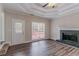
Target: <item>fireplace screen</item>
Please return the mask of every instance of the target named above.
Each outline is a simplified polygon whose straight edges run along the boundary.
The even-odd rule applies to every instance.
[[[77,42],[77,35],[75,34],[71,34],[71,35],[63,33],[62,34],[62,39],[64,40],[68,40]]]
[[[61,30],[60,33],[60,39],[63,40],[67,40],[75,42],[78,42],[79,36],[79,31],[71,30]]]

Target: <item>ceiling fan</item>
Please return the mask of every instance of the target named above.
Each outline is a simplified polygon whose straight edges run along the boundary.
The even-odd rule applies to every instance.
[[[56,4],[54,3],[45,3],[47,4],[43,5],[43,7],[46,7],[55,8]]]

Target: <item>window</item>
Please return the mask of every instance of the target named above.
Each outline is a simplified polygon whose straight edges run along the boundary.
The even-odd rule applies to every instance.
[[[45,37],[45,23],[42,23],[32,22],[32,38],[33,40],[38,39],[44,39]]]
[[[18,33],[22,33],[22,23],[15,23],[15,32]]]

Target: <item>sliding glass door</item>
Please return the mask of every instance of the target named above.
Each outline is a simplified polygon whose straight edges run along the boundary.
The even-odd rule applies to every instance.
[[[32,22],[32,40],[43,39],[45,39],[45,23]]]

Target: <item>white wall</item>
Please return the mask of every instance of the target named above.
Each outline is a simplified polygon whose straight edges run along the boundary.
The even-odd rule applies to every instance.
[[[46,30],[45,34],[46,32],[46,37],[44,38],[49,39],[50,37],[50,20],[43,18],[35,16],[28,15],[24,15],[18,14],[20,15],[9,12],[5,12],[5,28],[6,26],[5,31],[6,36],[5,39],[6,37],[6,42],[10,43],[11,45],[12,43],[12,19],[15,18],[25,20],[26,25],[24,26],[26,27],[25,30],[26,30],[25,33],[25,42],[24,43],[31,41],[32,41],[32,35],[31,37],[32,31],[31,33],[32,26],[31,28],[32,22],[32,21],[39,22],[44,22],[46,25]]]
[[[4,31],[4,13],[1,3],[0,5],[0,42],[2,41],[6,41],[5,40],[4,34],[5,36]]]
[[[58,35],[59,33],[59,31],[58,30],[62,28],[66,28],[65,29],[69,28],[73,29],[71,28],[79,28],[79,13],[75,13],[73,14],[67,15],[56,19],[52,20],[51,27],[51,39],[58,40],[60,39]]]

